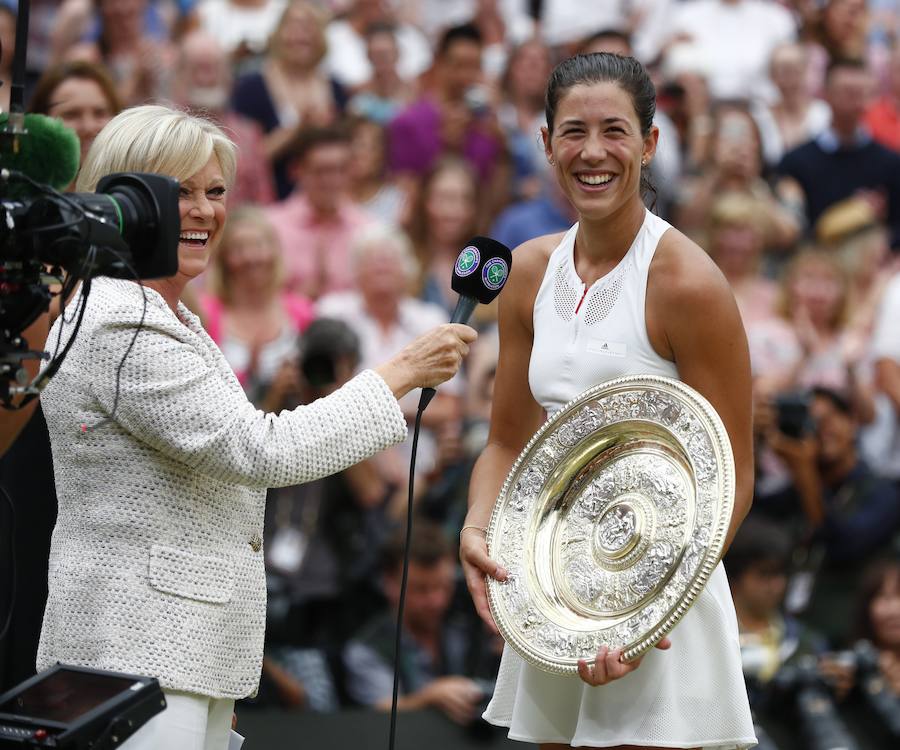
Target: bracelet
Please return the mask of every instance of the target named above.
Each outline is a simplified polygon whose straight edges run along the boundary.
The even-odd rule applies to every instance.
[[[467,529],[472,529],[477,530],[481,532],[486,535],[488,530],[487,527],[484,527],[476,525],[469,524],[463,526],[459,532],[461,537],[463,532]]]

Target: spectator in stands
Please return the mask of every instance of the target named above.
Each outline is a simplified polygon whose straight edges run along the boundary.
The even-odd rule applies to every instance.
[[[708,226],[708,239],[706,246],[710,255],[722,271],[729,283],[735,296],[745,327],[769,318],[774,314],[777,291],[777,285],[761,273],[761,263],[769,232],[770,221],[765,204],[750,193],[732,191],[717,197],[711,205]]]
[[[853,384],[854,373],[845,351],[845,335],[850,306],[849,280],[835,257],[823,251],[807,250],[797,255],[786,268],[781,278],[781,287],[776,308],[777,316],[747,326],[754,377],[767,381],[772,392],[822,385],[840,389],[847,389]]]
[[[30,112],[56,117],[62,120],[64,124],[73,129],[79,137],[82,164],[96,136],[107,122],[121,110],[122,106],[114,84],[103,66],[83,60],[57,64],[46,70],[36,86],[28,108]]]
[[[900,696],[900,560],[896,555],[875,564],[866,571],[859,590],[859,598],[857,628],[857,636],[872,643],[878,651],[880,672],[888,687],[895,695]]]
[[[442,37],[436,51],[433,88],[397,117],[390,125],[390,165],[395,172],[422,176],[430,170],[442,154],[456,154],[466,159],[476,170],[480,179],[487,182],[494,173],[501,155],[501,146],[490,118],[485,92],[479,86],[482,81],[482,39],[479,31],[474,26],[459,26],[447,30]]]
[[[484,23],[479,17],[490,17],[492,22],[503,25],[504,43],[509,44],[518,44],[536,35],[537,28],[528,2],[521,0],[419,0],[414,3],[407,3],[404,9],[408,19],[422,29],[430,39],[437,39],[444,30],[453,26],[469,23],[482,27]],[[497,75],[502,69],[502,59],[499,66],[496,70]]]
[[[888,77],[888,89],[870,107],[866,112],[864,122],[875,140],[884,146],[900,153],[900,44],[894,48],[891,56]]]
[[[814,388],[808,406],[810,432],[805,430],[800,416],[794,426],[802,428],[794,432],[784,419],[768,433],[768,444],[787,466],[791,477],[791,488],[766,501],[763,507],[799,510],[812,534],[812,545],[821,549],[812,557],[822,561],[804,618],[836,645],[845,642],[850,633],[849,612],[858,587],[860,568],[890,548],[900,529],[900,499],[897,488],[889,481],[874,474],[861,457],[857,448],[859,425],[849,393],[823,388]]]
[[[367,56],[372,69],[372,74],[368,81],[357,87],[347,107],[350,112],[370,119],[382,125],[386,125],[404,108],[413,100],[416,88],[413,83],[402,78],[398,72],[399,52],[396,26],[382,23],[372,25],[366,29],[365,35]]]
[[[673,37],[687,37],[691,46],[708,62],[708,84],[713,98],[719,100],[745,100],[756,97],[771,98],[772,93],[768,75],[768,65],[773,49],[779,44],[792,40],[796,34],[795,24],[789,11],[777,3],[760,0],[696,0],[688,3],[679,3],[673,17],[670,32]]]
[[[386,130],[379,123],[359,116],[350,122],[352,156],[350,163],[350,192],[357,204],[381,223],[398,226],[407,224],[410,207],[408,192],[402,188],[387,174],[386,155]]]
[[[411,81],[427,70],[431,62],[432,52],[427,39],[415,26],[407,23],[397,23],[391,4],[378,0],[351,0],[347,15],[333,20],[327,26],[326,33],[329,54],[324,62],[325,67],[332,76],[347,88],[354,88],[369,82],[373,73],[371,63],[367,56],[366,31],[375,24],[386,24],[395,25],[399,59],[397,63],[398,72],[404,80]]]
[[[712,102],[707,81],[708,65],[688,45],[678,44],[664,57],[659,73],[660,81],[658,88],[657,113],[663,113],[671,122],[677,135],[677,152],[686,174],[699,171],[707,161],[716,124],[712,110]],[[661,132],[661,141],[665,142]]]
[[[399,659],[400,697],[398,704],[400,710],[436,708],[457,724],[468,725],[478,720],[482,704],[490,695],[492,684],[472,677],[488,674],[495,657],[484,652],[489,639],[480,623],[465,622],[453,616],[451,606],[457,578],[455,556],[441,529],[422,520],[417,523],[411,542],[409,575]],[[346,647],[344,662],[347,674],[347,690],[357,704],[387,710],[391,707],[397,605],[399,600],[404,538],[399,532],[389,540],[383,551],[382,581],[389,608],[366,623]]]
[[[410,242],[402,230],[384,225],[373,225],[358,234],[353,246],[352,257],[347,269],[354,282],[354,289],[327,295],[319,300],[316,311],[319,315],[343,320],[357,333],[361,342],[361,367],[365,369],[398,351],[423,332],[446,320],[446,314],[439,306],[413,298],[410,293],[417,275],[417,265]],[[423,415],[418,457],[420,477],[437,468],[438,442],[460,433],[463,383],[458,378],[443,385]],[[375,457],[389,481],[401,488],[405,487],[411,443],[406,442]],[[411,394],[399,403],[411,425],[415,419],[418,395]]]
[[[769,72],[772,82],[777,90],[777,98],[771,103],[757,101],[751,110],[759,126],[764,158],[767,165],[774,166],[779,162],[784,153],[813,139],[829,125],[831,114],[830,108],[824,101],[812,95],[809,79],[810,57],[808,48],[798,42],[786,42],[774,48],[769,64]]]
[[[783,175],[778,186],[779,192],[789,200],[802,200],[811,227],[831,204],[855,194],[867,196],[879,210],[879,214],[890,226],[892,247],[900,247],[900,155],[875,142],[864,126],[863,118],[867,107],[872,80],[864,63],[839,59],[829,66],[826,81],[826,99],[832,110],[831,126],[813,140],[787,153],[777,170]]]
[[[791,563],[792,541],[789,534],[779,525],[752,515],[742,524],[724,559],[738,622],[743,670],[751,700],[751,705],[757,708],[764,695],[764,688],[783,666],[802,656],[824,651],[824,640],[782,609]]]
[[[568,56],[574,52],[587,31],[603,29],[626,29],[629,21],[630,0],[609,0],[605,2],[587,3],[577,3],[570,0],[543,0],[541,6],[540,29],[541,35],[545,42],[558,50],[562,56]]]
[[[233,211],[225,228],[219,251],[214,255],[208,278],[208,293],[200,299],[206,330],[219,347],[250,398],[257,406],[261,404],[268,388],[283,362],[295,356],[297,336],[313,319],[313,308],[308,299],[285,291],[282,252],[275,230],[262,210],[251,206],[242,206]]]
[[[353,285],[350,263],[350,247],[357,231],[373,220],[350,197],[350,163],[352,156],[350,137],[342,128],[311,128],[300,131],[287,148],[296,186],[288,198],[268,209],[269,217],[276,229],[284,252],[288,288],[312,299],[329,292],[350,289]]]
[[[806,12],[801,32],[811,51],[813,69],[813,82],[817,89],[821,87],[826,75],[829,64],[842,60],[867,61],[867,37],[869,25],[867,0],[824,0],[824,2],[813,4],[812,12]]]
[[[725,192],[732,191],[753,194],[763,205],[771,225],[769,243],[772,247],[787,248],[795,242],[800,232],[800,221],[795,213],[779,203],[764,177],[760,135],[754,120],[744,106],[720,105],[716,110],[709,154],[698,175],[684,180],[675,210],[677,224],[681,230],[693,236],[699,235],[706,223],[712,201]]]
[[[256,56],[264,53],[267,44],[286,6],[286,0],[203,0],[198,4],[197,11],[201,28],[218,40],[227,55],[238,59],[250,55]]]
[[[449,312],[455,305],[457,297],[450,286],[452,268],[459,253],[469,238],[476,234],[479,202],[479,192],[477,179],[471,168],[460,159],[446,158],[440,161],[425,175],[410,217],[409,233],[414,245],[422,280],[421,298],[440,305]]]
[[[869,201],[862,197],[854,196],[829,206],[814,226],[815,237],[819,245],[837,258],[848,276],[851,286],[852,306],[848,323],[849,332],[860,339],[860,356],[867,356],[868,343],[873,333],[877,311],[886,287],[898,262],[890,255],[888,230],[878,219],[875,210]]]
[[[87,30],[86,40],[68,49],[64,54],[67,59],[84,59],[106,65],[116,84],[120,97],[127,107],[142,104],[160,95],[164,90],[174,62],[175,50],[169,39],[169,31],[153,4],[146,0],[95,0],[96,11]]]
[[[275,201],[275,190],[272,170],[264,149],[262,128],[257,123],[233,111],[230,106],[231,68],[226,52],[214,36],[205,31],[199,30],[187,33],[180,42],[171,89],[174,102],[184,108],[195,110],[212,119],[224,128],[238,148],[240,156],[234,185],[229,198],[237,205],[248,203],[263,205]]]
[[[876,420],[867,436],[867,455],[882,474],[889,477],[900,485],[900,325],[900,274],[896,274],[889,283],[882,299],[876,320],[871,349],[875,367],[875,380],[878,391],[876,402]]]
[[[549,49],[539,39],[531,39],[518,46],[511,52],[505,73],[499,87],[502,98],[497,111],[498,119],[505,136],[506,146],[510,153],[512,177],[511,196],[518,200],[529,200],[538,197],[543,185],[543,177],[548,172],[546,160],[540,138],[540,129],[544,121],[544,95],[551,68],[551,61]]]
[[[236,81],[232,104],[237,112],[258,123],[266,134],[264,145],[266,155],[273,165],[277,194],[280,199],[286,198],[294,186],[287,170],[291,147],[300,130],[312,127],[324,127],[334,122],[346,103],[346,94],[341,86],[322,72],[321,63],[326,53],[325,23],[327,18],[317,5],[306,0],[289,0],[269,43],[269,53],[260,70],[245,74]]]
[[[341,694],[334,674],[340,670],[331,658],[381,602],[380,588],[374,583],[379,571],[378,550],[392,528],[385,509],[392,488],[384,480],[373,459],[367,459],[341,472],[311,483],[268,491],[264,539],[268,590],[267,645],[259,702],[318,711],[335,710]],[[269,392],[266,409],[277,412],[315,401],[342,386],[359,370],[361,340],[347,324],[336,319],[318,318],[300,336],[298,357],[285,363]]]

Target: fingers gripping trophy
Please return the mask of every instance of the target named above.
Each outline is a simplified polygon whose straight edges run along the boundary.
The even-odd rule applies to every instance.
[[[460,553],[468,585],[480,616],[507,640],[495,690],[484,716],[489,722],[509,728],[509,737],[549,747],[745,748],[756,744],[741,667],[736,620],[721,558],[749,507],[752,491],[750,370],[746,338],[730,288],[704,250],[646,208],[642,196],[657,144],[654,88],[641,64],[632,58],[599,53],[568,58],[555,68],[548,84],[543,138],[547,161],[578,215],[578,222],[565,233],[533,239],[514,250],[516,264],[499,307],[500,347],[489,441],[472,474],[468,515],[460,536]]]

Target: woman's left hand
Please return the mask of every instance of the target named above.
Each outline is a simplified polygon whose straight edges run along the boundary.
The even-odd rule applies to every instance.
[[[622,649],[610,650],[605,644],[599,650],[593,662],[589,664],[583,659],[578,661],[578,676],[587,684],[593,686],[605,685],[623,677],[638,668],[643,660],[643,656],[630,662],[622,661]],[[669,637],[665,637],[656,645],[656,649],[667,650],[672,646]]]

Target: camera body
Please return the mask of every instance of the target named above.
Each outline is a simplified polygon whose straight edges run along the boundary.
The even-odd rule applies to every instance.
[[[61,284],[64,276],[74,280],[105,276],[140,279],[173,275],[177,271],[180,228],[178,180],[157,174],[123,173],[108,175],[99,182],[96,193],[63,194],[46,185],[38,185],[17,173],[4,170],[0,179],[0,400],[8,405],[12,394],[25,392],[22,361],[42,354],[29,350],[29,343],[22,338],[21,332],[46,311],[51,297],[51,284]],[[36,195],[8,198],[20,184],[36,185],[32,190]]]
[[[807,437],[814,431],[815,425],[810,413],[810,407],[811,399],[808,393],[802,392],[790,392],[777,395],[775,399],[775,407],[778,430],[786,436],[796,439]]]

